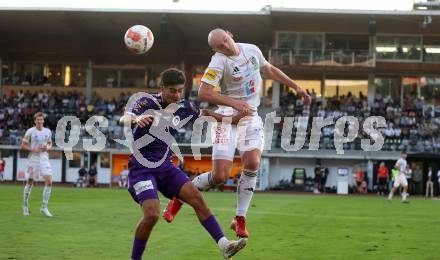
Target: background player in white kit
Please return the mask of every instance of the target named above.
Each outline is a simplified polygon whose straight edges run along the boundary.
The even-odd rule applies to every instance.
[[[51,193],[52,183],[52,169],[49,161],[49,157],[47,151],[52,147],[51,132],[48,128],[43,127],[44,121],[44,113],[39,112],[34,115],[34,120],[35,126],[27,130],[21,144],[21,149],[28,150],[29,152],[27,171],[27,181],[24,190],[24,195],[23,216],[29,216],[29,209],[28,202],[34,180],[39,178],[39,175],[43,177],[45,184],[43,192],[43,199],[40,211],[48,217],[52,217],[52,216],[47,207]]]
[[[392,198],[394,194],[401,185],[403,187],[402,198],[402,202],[408,202],[408,182],[406,176],[407,167],[407,163],[406,158],[407,158],[407,154],[406,150],[402,150],[401,158],[397,161],[395,165],[395,169],[399,171],[394,181],[393,187],[390,193],[389,192],[388,200],[392,200]]]
[[[260,90],[262,83],[261,71],[269,78],[277,81],[294,90],[299,95],[303,97],[305,105],[310,104],[311,97],[280,70],[266,61],[260,49],[255,45],[235,42],[231,33],[218,28],[211,31],[208,36],[208,43],[215,52],[208,67],[205,71],[199,91],[199,99],[220,106],[216,112],[226,116],[231,116],[238,111],[244,113],[253,111],[252,116],[242,119],[239,125],[217,125],[213,147],[213,171],[199,175],[193,180],[193,184],[201,190],[224,183],[228,178],[232,167],[235,150],[239,150],[244,167],[237,189],[237,201],[236,216],[231,225],[239,237],[249,237],[246,227],[245,217],[251,201],[256,184],[256,178],[260,163],[261,154],[264,148],[264,141],[263,122],[257,112],[257,108],[260,104]],[[167,208],[167,211],[175,215],[180,207],[180,202],[173,200]],[[214,91],[214,87],[219,84],[221,88],[221,95]],[[168,222],[172,220],[165,217]]]

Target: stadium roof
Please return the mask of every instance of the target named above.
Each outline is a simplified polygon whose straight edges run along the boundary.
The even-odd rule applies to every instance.
[[[373,16],[377,23],[377,33],[392,33],[440,35],[440,19],[432,19],[432,24],[422,29],[421,24],[425,16],[440,16],[440,11],[383,11],[304,9],[292,9],[267,6],[259,11],[244,12],[218,11],[193,11],[160,9],[142,10],[127,9],[123,10],[116,9],[34,8],[0,8],[0,58],[14,60],[75,60],[82,61],[90,59],[97,63],[105,63],[117,61],[126,64],[144,64],[147,58],[149,63],[164,63],[175,64],[188,59],[197,64],[204,64],[209,61],[211,53],[206,43],[208,31],[217,27],[228,29],[234,33],[238,41],[256,43],[266,52],[273,45],[274,31],[283,30],[319,32],[368,34],[368,22]],[[155,33],[155,47],[145,56],[133,55],[127,52],[122,41],[125,30],[134,24],[145,24]]]
[[[243,15],[268,15],[269,11],[265,8],[264,8],[259,11],[239,11],[217,10],[190,10],[168,9],[134,9],[126,8],[128,9],[104,8],[83,8],[61,7],[4,7],[0,6],[0,11],[47,11],[82,12],[92,12],[115,13],[164,13],[171,14],[175,13],[182,14],[220,14]]]
[[[261,10],[270,10],[271,13],[288,13],[292,14],[296,13],[311,14],[326,14],[349,15],[380,15],[399,16],[403,15],[404,16],[426,16],[424,15],[440,16],[440,11],[426,10],[407,10],[409,11],[401,10],[361,10],[339,9],[317,9],[295,8],[287,8],[273,7],[267,6]]]
[[[145,63],[145,56],[138,56],[128,53],[123,44],[123,36],[127,28],[135,24],[145,24],[155,33],[155,45],[152,51],[147,54],[149,62],[172,63],[179,62],[189,56],[193,59],[203,59],[201,63],[209,62],[210,51],[207,45],[207,36],[209,31],[220,26],[240,35],[240,40],[269,45],[272,37],[272,32],[268,26],[270,17],[261,13],[236,13],[224,12],[218,13],[190,12],[162,12],[157,10],[129,12],[121,11],[108,12],[103,10],[95,11],[23,10],[0,10],[0,32],[4,37],[0,37],[0,55],[7,56],[14,53],[21,55],[23,59],[31,54],[26,52],[32,49],[38,53],[43,53],[42,58],[53,57],[59,59],[63,59],[60,53],[82,60],[89,58],[98,61],[106,62],[122,58],[124,62]]]

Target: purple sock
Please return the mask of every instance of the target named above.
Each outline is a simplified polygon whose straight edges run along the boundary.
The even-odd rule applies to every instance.
[[[143,240],[135,238],[133,242],[133,246],[131,255],[131,259],[134,260],[140,260],[142,259],[142,255],[144,251],[146,246],[147,240]]]
[[[214,215],[211,215],[203,221],[201,223],[204,227],[209,233],[213,239],[217,242],[223,237],[224,237],[224,234],[221,228],[215,218]]]

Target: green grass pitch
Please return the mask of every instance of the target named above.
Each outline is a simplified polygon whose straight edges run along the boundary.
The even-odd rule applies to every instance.
[[[440,200],[436,200],[410,197],[410,204],[402,204],[398,195],[390,204],[384,197],[366,196],[323,196],[256,193],[248,217],[248,227],[251,236],[246,248],[234,257],[234,259],[262,260],[285,259],[440,259]],[[21,215],[23,190],[21,186],[0,185],[0,259],[129,259],[130,251],[135,227],[142,213],[126,191],[106,189],[81,189],[54,187],[49,205],[54,218],[50,219],[43,216],[39,211],[42,195],[42,186],[36,187],[32,190],[30,202],[31,215],[27,218]],[[160,220],[153,232],[143,259],[158,259],[162,260],[175,259],[222,259],[216,245],[199,223],[191,208],[184,207],[173,224]],[[207,201],[229,238],[233,238],[233,232],[227,228],[235,212],[235,193],[208,192],[204,194]],[[162,209],[166,204],[166,199],[161,199]]]

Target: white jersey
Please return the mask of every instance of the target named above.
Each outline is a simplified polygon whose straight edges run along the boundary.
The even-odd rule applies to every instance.
[[[246,101],[250,106],[256,110],[260,103],[260,91],[262,83],[260,68],[266,66],[268,63],[262,54],[261,50],[256,45],[241,43],[237,43],[240,53],[238,56],[226,56],[218,52],[213,55],[211,61],[206,69],[201,81],[214,86],[220,85],[221,90],[221,94],[229,97]]]
[[[399,167],[399,175],[403,174],[404,176],[406,173],[407,165],[407,161],[405,159],[401,158],[396,162],[397,167],[398,165]]]
[[[31,148],[32,149],[42,147],[48,145],[51,141],[51,136],[52,136],[51,132],[52,131],[47,128],[43,128],[40,132],[36,127],[31,127],[33,128],[28,129],[25,134],[23,138],[23,142],[25,142],[29,144]],[[38,161],[42,162],[45,161],[49,161],[49,157],[47,152],[41,152],[37,153],[29,153],[29,160],[34,161]]]

